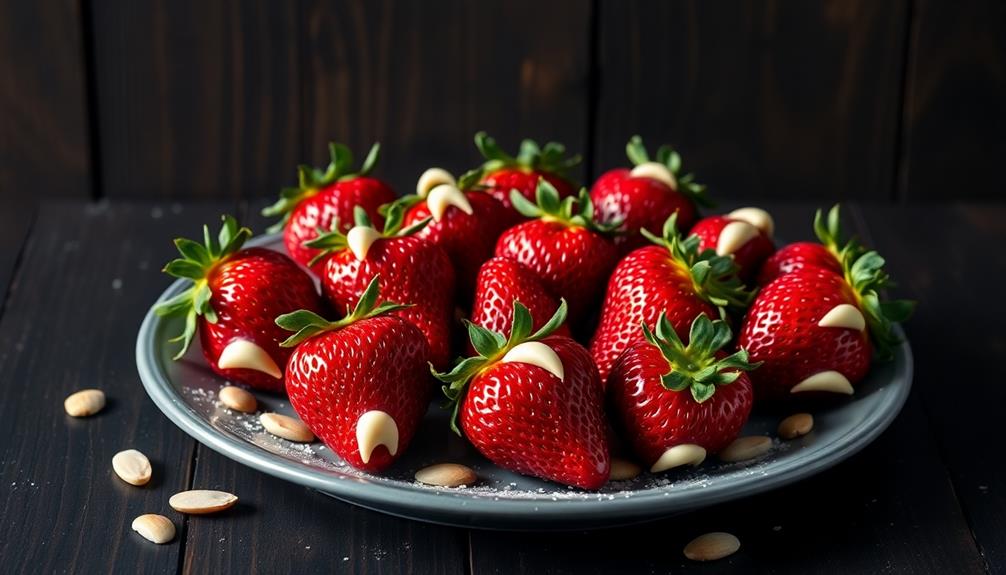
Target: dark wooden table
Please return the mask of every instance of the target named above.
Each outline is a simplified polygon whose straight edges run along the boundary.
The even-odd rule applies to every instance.
[[[52,203],[36,208],[4,208],[0,215],[0,567],[4,573],[248,573],[360,572],[365,573],[643,573],[744,571],[811,573],[977,573],[1006,571],[1006,462],[1001,423],[1006,391],[998,361],[1006,351],[1001,298],[1006,271],[1006,204],[908,207],[848,205],[849,224],[887,257],[900,286],[896,295],[920,300],[919,312],[907,326],[917,359],[914,391],[899,418],[875,443],[845,463],[810,480],[768,494],[641,526],[588,533],[539,534],[482,532],[429,525],[370,512],[245,468],[197,444],[163,417],[141,389],[132,351],[141,316],[168,282],[158,269],[172,255],[171,237],[197,234],[202,222],[213,221],[224,211],[252,214],[257,210],[234,204]],[[240,507],[216,517],[183,517],[166,507],[169,494],[190,487],[226,489],[240,495]],[[680,549],[693,536],[711,530],[731,531],[743,541],[739,553],[712,565],[684,560]],[[115,452],[132,446],[152,457],[155,480],[146,488],[129,487],[114,477],[109,462]],[[151,545],[130,530],[131,519],[144,512],[166,513],[181,529],[174,543]],[[62,399],[75,389],[101,387],[109,396],[109,407],[97,417],[77,421],[63,414]],[[769,203],[783,238],[808,238],[813,205]],[[260,231],[264,222],[251,215],[247,221]]]

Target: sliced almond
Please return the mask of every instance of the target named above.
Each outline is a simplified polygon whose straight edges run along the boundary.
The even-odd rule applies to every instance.
[[[311,442],[316,438],[310,430],[302,421],[288,416],[269,412],[265,413],[260,416],[260,421],[267,432],[290,441],[305,443]]]
[[[781,421],[778,427],[778,434],[781,438],[789,440],[806,435],[813,429],[814,422],[812,414],[806,413],[798,413],[790,416]]]
[[[622,481],[634,479],[641,474],[642,468],[638,465],[630,461],[615,457],[612,457],[611,462],[609,480],[614,481]]]
[[[689,559],[695,561],[710,561],[724,558],[738,551],[740,547],[740,542],[734,535],[724,532],[711,532],[695,538],[684,547],[684,555]]]
[[[254,413],[257,409],[257,401],[254,395],[242,388],[234,386],[224,386],[219,393],[219,399],[223,405],[232,410],[247,413]]]
[[[761,456],[768,452],[772,446],[772,439],[766,436],[746,436],[737,439],[719,453],[719,457],[722,461],[729,462],[738,462],[753,459]]]
[[[112,459],[112,466],[115,473],[124,481],[132,485],[139,486],[145,485],[150,481],[152,472],[149,459],[142,452],[132,449],[118,452]]]
[[[103,391],[96,389],[85,389],[76,392],[67,397],[64,401],[64,407],[67,414],[74,417],[85,417],[93,415],[101,411],[106,406],[106,399]]]
[[[175,494],[169,500],[169,505],[178,512],[189,514],[206,514],[218,512],[234,506],[238,500],[237,496],[227,492],[212,490],[190,490]]]
[[[156,514],[146,514],[138,517],[132,522],[132,529],[137,532],[146,539],[157,544],[162,544],[170,542],[175,536],[176,530],[174,524],[166,517]]]
[[[422,483],[430,485],[448,487],[455,487],[474,484],[478,480],[478,476],[473,470],[466,466],[452,463],[442,463],[426,467],[416,472],[415,479]]]

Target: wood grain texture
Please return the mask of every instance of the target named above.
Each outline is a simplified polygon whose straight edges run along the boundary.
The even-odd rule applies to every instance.
[[[154,298],[169,282],[158,270],[174,251],[169,238],[199,233],[199,223],[217,218],[223,206],[184,207],[148,204],[117,206],[70,203],[42,207],[0,322],[0,534],[0,555],[6,573],[115,572],[174,573],[179,562],[179,541],[156,547],[130,530],[132,518],[150,512],[165,514],[181,529],[182,517],[167,507],[167,495],[187,486],[194,442],[162,416],[143,391],[135,369],[134,350],[136,330]],[[152,460],[154,479],[141,489],[125,484],[112,473],[111,458],[117,451],[138,448]],[[74,419],[64,414],[62,400],[75,390],[92,387],[103,389],[108,397],[107,409],[89,419]]]
[[[92,3],[95,46],[97,91],[104,195],[110,197],[178,198],[183,197],[234,198],[241,196],[273,194],[290,178],[300,155],[300,89],[297,47],[300,33],[297,2],[165,0],[149,2],[115,0]]]
[[[740,6],[713,2],[642,0],[600,0],[599,86],[595,172],[625,164],[624,143],[636,132],[653,146],[668,141],[682,152],[686,169],[696,172],[715,196],[753,199],[804,198],[888,198],[892,196],[907,0],[874,3],[868,0],[746,3]]]
[[[30,228],[35,216],[36,208],[27,201],[9,203],[0,214],[0,317],[2,317],[3,304],[6,300],[6,294],[15,276],[16,267],[21,254]]]
[[[972,0],[950,3],[928,0],[916,0],[908,80],[904,108],[904,143],[901,161],[900,197],[911,200],[959,200],[967,198],[1006,199],[1000,164],[1006,152],[1006,46],[1006,4],[995,0]]]
[[[359,0],[306,0],[304,62],[306,159],[318,163],[326,159],[326,144],[330,139],[347,143],[362,155],[375,139],[384,145],[384,160],[377,173],[402,193],[411,192],[421,171],[435,164],[459,173],[481,163],[471,137],[483,128],[513,153],[522,137],[564,142],[571,151],[581,151],[586,146],[590,3],[574,0],[553,1],[467,2],[456,0],[403,2]]]
[[[0,197],[28,196],[36,199],[46,197],[65,197],[88,198],[91,191],[91,174],[82,32],[83,26],[79,2],[56,0],[21,2],[17,0],[0,0]]]

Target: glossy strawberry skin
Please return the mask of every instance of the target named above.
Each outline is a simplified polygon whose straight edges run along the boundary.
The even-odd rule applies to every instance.
[[[541,367],[515,362],[493,364],[473,378],[461,405],[460,418],[464,434],[481,453],[498,465],[516,472],[586,489],[597,489],[607,481],[610,467],[603,393],[598,374],[586,350],[568,337],[552,335],[541,341],[555,351],[563,363],[565,377],[562,381]]]
[[[660,377],[669,371],[669,365],[659,349],[643,339],[631,344],[619,358],[612,369],[607,388],[610,410],[616,421],[616,428],[631,445],[635,453],[647,467],[651,467],[668,448],[687,443],[699,445],[712,454],[719,452],[737,437],[747,420],[752,408],[754,398],[751,381],[744,372],[731,384],[718,386],[712,397],[702,403],[695,402],[689,389],[679,392],[671,391],[662,386]],[[726,356],[722,353],[718,353],[719,359]]]
[[[677,225],[682,232],[688,231],[696,219],[696,210],[691,200],[658,180],[641,177],[631,177],[629,169],[619,168],[604,173],[592,186],[590,196],[595,208],[595,218],[602,223],[623,222],[624,234],[614,239],[623,254],[648,244],[648,240],[639,233],[639,229],[646,229],[660,237],[663,224],[671,214],[678,212]]]
[[[448,207],[440,222],[432,220],[421,230],[415,234],[443,248],[450,258],[453,265],[458,283],[458,293],[466,298],[470,296],[474,288],[476,276],[482,263],[492,257],[497,239],[505,229],[510,213],[501,203],[481,192],[466,192],[465,195],[472,207],[473,214],[469,215],[456,207]],[[427,203],[423,201],[410,208],[405,217],[403,227],[408,227],[431,216]]]
[[[739,276],[746,281],[753,279],[762,263],[775,252],[775,247],[770,237],[759,229],[758,235],[753,237],[733,253],[734,260],[739,268]],[[700,249],[709,249],[716,250],[721,231],[729,224],[737,220],[724,216],[716,215],[704,218],[695,223],[690,232],[700,238]]]
[[[571,182],[560,176],[547,172],[517,168],[503,168],[491,172],[483,176],[479,183],[487,187],[485,191],[503,205],[508,211],[508,218],[505,223],[505,227],[510,227],[524,221],[525,217],[514,208],[510,200],[510,192],[515,189],[531,202],[535,201],[537,185],[540,179],[544,179],[554,186],[558,192],[561,199],[576,194],[576,188]]]
[[[666,248],[654,245],[634,250],[619,262],[609,280],[598,327],[590,344],[590,351],[605,382],[617,358],[633,342],[642,339],[641,322],[645,323],[652,329],[661,311],[665,312],[680,337],[686,339],[692,322],[696,317],[704,313],[711,318],[719,317],[716,308],[698,296],[688,272],[672,259]]]
[[[379,207],[396,199],[394,192],[389,186],[377,179],[362,176],[338,182],[319,190],[315,194],[300,202],[292,212],[283,233],[284,243],[290,256],[296,261],[306,266],[320,250],[303,246],[304,242],[315,239],[318,235],[318,228],[329,230],[334,220],[339,222],[338,229],[344,233],[354,226],[354,207],[358,205],[364,208],[373,223],[379,230],[383,225],[384,219],[378,212]],[[321,266],[317,265],[314,271],[321,272]]]
[[[797,242],[783,247],[769,257],[762,265],[757,278],[758,285],[765,286],[778,277],[785,274],[808,268],[818,268],[826,270],[841,276],[843,272],[841,264],[832,252],[822,244],[811,242]]]
[[[383,471],[405,452],[423,417],[434,389],[427,362],[430,356],[430,349],[422,332],[408,322],[391,314],[361,320],[339,330],[324,333],[303,342],[293,351],[286,368],[286,387],[292,406],[300,417],[319,438],[345,461],[356,468],[371,472]],[[374,410],[384,411],[394,419],[399,433],[398,447],[394,457],[383,444],[375,449],[366,463],[362,460],[356,434],[356,424],[362,414]]]
[[[852,289],[843,278],[829,271],[817,268],[808,268],[781,276],[763,288],[748,311],[738,336],[738,346],[749,351],[751,362],[765,362],[751,376],[758,399],[775,400],[791,398],[790,389],[806,378],[820,372],[832,370],[840,372],[854,385],[866,375],[870,366],[872,347],[867,332],[847,328],[821,327],[817,323],[832,309],[841,303],[860,307]]]
[[[557,222],[539,219],[525,222],[504,232],[500,237],[496,247],[495,255],[516,261],[533,270],[550,293],[567,300],[572,321],[578,321],[595,306],[607,279],[618,259],[617,249],[610,240],[599,234],[582,227],[570,226]]]
[[[365,260],[358,260],[350,250],[344,249],[333,254],[325,262],[322,277],[323,292],[333,308],[340,311],[355,306],[359,298],[375,275],[380,274],[380,292],[385,300],[413,306],[393,313],[417,326],[426,336],[431,348],[431,360],[438,369],[443,369],[450,358],[450,332],[453,317],[455,273],[448,257],[442,249],[426,240],[412,236],[377,239],[371,246]]]
[[[292,351],[278,345],[290,335],[274,323],[276,316],[300,309],[318,312],[322,311],[322,301],[310,276],[291,259],[280,253],[262,248],[247,248],[236,253],[215,267],[209,276],[208,281],[212,294],[210,302],[217,315],[217,323],[200,319],[200,339],[204,355],[214,372],[229,380],[240,382],[265,391],[282,392],[284,388],[283,380],[256,370],[246,369],[221,369],[216,362],[224,349],[235,339],[249,340],[268,352],[281,371]]]

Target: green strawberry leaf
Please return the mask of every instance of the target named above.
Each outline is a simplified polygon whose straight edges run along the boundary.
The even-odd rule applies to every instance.
[[[549,142],[541,146],[533,140],[525,139],[520,144],[518,153],[516,157],[509,155],[502,150],[493,138],[487,135],[485,131],[479,131],[474,138],[475,144],[481,154],[486,160],[480,168],[484,175],[505,168],[516,168],[540,171],[564,177],[570,169],[581,163],[582,158],[579,154],[567,158],[565,145],[555,142]],[[466,185],[460,189],[469,189]]]

